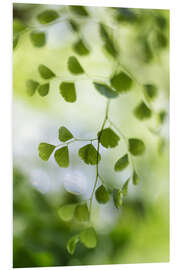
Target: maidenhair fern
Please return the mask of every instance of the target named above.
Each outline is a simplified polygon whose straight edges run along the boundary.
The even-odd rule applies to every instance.
[[[98,204],[106,204],[112,196],[116,208],[118,209],[123,205],[123,201],[128,192],[128,186],[130,181],[136,186],[141,178],[134,165],[136,157],[145,153],[146,147],[142,139],[135,136],[127,137],[115,123],[110,116],[110,106],[116,98],[133,91],[133,85],[137,85],[141,90],[141,98],[132,111],[133,115],[140,121],[145,121],[153,116],[158,117],[160,126],[164,121],[166,114],[165,110],[157,111],[154,110],[152,103],[158,94],[158,88],[152,83],[141,84],[121,63],[121,53],[118,45],[114,38],[114,28],[101,21],[91,21],[98,25],[99,31],[99,35],[102,40],[102,47],[104,52],[108,59],[114,63],[114,70],[105,81],[92,78],[88,74],[85,68],[81,62],[81,57],[87,57],[91,53],[91,49],[81,33],[81,25],[80,21],[82,18],[84,23],[92,18],[90,12],[87,8],[80,6],[69,6],[64,13],[62,13],[53,9],[45,10],[36,16],[37,27],[33,30],[22,22],[17,20],[14,21],[14,28],[13,47],[16,48],[20,39],[24,32],[29,32],[29,36],[33,46],[40,48],[46,45],[47,36],[45,28],[57,23],[66,21],[78,39],[72,44],[73,54],[68,57],[66,65],[68,71],[71,76],[64,79],[51,68],[44,63],[40,63],[36,70],[44,82],[39,82],[33,79],[29,79],[26,83],[27,93],[30,97],[37,93],[42,97],[47,96],[50,90],[52,80],[59,79],[59,87],[57,90],[63,99],[67,102],[72,103],[77,101],[77,91],[75,83],[79,76],[83,76],[91,80],[94,90],[107,99],[104,105],[104,118],[95,138],[86,139],[82,138],[76,138],[71,131],[64,126],[59,127],[57,134],[60,144],[54,145],[49,142],[41,142],[38,149],[40,158],[44,161],[48,161],[51,155],[54,155],[55,161],[60,168],[67,168],[71,162],[70,144],[76,143],[78,141],[84,141],[85,144],[79,150],[77,154],[82,161],[87,165],[95,167],[96,173],[94,184],[89,201],[74,204],[62,205],[58,212],[61,219],[66,222],[76,221],[84,224],[84,229],[67,241],[67,250],[70,254],[74,254],[76,246],[80,241],[86,248],[95,248],[97,243],[97,236],[91,220],[92,206],[94,195]],[[126,153],[123,154],[119,153],[119,157],[112,166],[117,173],[130,166],[131,171],[131,176],[127,179],[120,189],[113,188],[112,191],[108,188],[99,173],[99,164],[102,159],[100,152],[100,146],[109,149],[117,147],[123,142],[126,144]],[[136,21],[136,16],[132,11],[128,11],[133,14],[128,21],[124,13],[121,13],[121,9],[115,9],[115,16],[111,19],[121,22],[127,21],[131,23]],[[165,35],[156,31],[154,37],[159,48],[166,45]],[[152,55],[150,45],[145,37],[143,45],[143,52],[148,60]],[[159,138],[161,148],[163,140]],[[102,184],[97,188],[98,181]],[[158,132],[151,130],[158,136]],[[97,148],[92,144],[96,142]]]

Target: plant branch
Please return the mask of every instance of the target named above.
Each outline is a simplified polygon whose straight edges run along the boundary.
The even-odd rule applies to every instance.
[[[106,108],[104,120],[99,133],[98,138],[97,155],[96,173],[96,176],[92,192],[90,199],[89,212],[89,213],[91,217],[92,203],[94,195],[98,180],[99,174],[99,164],[98,166],[99,160],[99,155],[100,145],[100,141],[101,135],[107,120],[108,120],[108,116],[109,110],[110,100],[108,100],[106,106]]]
[[[73,138],[73,139],[67,142],[66,142],[56,145],[56,148],[64,145],[67,145],[74,142],[79,141],[88,141],[92,142],[93,141],[98,140],[98,138],[88,139],[87,139]]]
[[[130,152],[129,153],[128,139],[124,134],[116,125],[115,123],[114,125],[114,121],[113,123],[108,117],[108,121],[111,126],[114,127],[114,128],[119,134],[123,139],[126,145],[127,149],[127,151],[129,158],[132,168],[132,174],[133,176],[133,172],[135,169],[135,165],[133,159],[133,158]]]

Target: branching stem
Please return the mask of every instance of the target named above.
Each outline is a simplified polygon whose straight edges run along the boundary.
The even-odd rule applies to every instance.
[[[62,143],[57,145],[56,148],[64,145],[69,145],[71,143],[78,141],[88,141],[92,142],[93,141],[98,140],[98,138],[88,139],[74,138],[73,139],[67,142]]]
[[[111,126],[114,127],[114,128],[119,134],[123,139],[126,145],[127,149],[127,151],[129,158],[132,168],[132,174],[133,176],[133,172],[135,168],[135,164],[134,163],[133,158],[130,152],[129,153],[128,139],[124,134],[116,125],[115,123],[114,125],[114,121],[113,123],[108,117],[108,121]]]
[[[98,138],[97,155],[96,172],[96,176],[92,192],[90,199],[89,210],[89,214],[91,218],[92,207],[92,203],[96,187],[98,182],[99,172],[99,158],[100,144],[100,140],[102,132],[106,123],[108,119],[108,115],[109,111],[110,100],[108,100],[106,106],[106,108],[104,120],[99,133]]]

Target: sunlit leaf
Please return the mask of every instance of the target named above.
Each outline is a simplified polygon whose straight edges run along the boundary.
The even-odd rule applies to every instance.
[[[40,84],[36,81],[32,80],[28,80],[26,83],[27,90],[27,94],[30,96],[33,96],[35,94],[36,90],[39,85]]]
[[[158,119],[161,125],[162,124],[163,124],[166,118],[167,114],[168,113],[164,110],[161,110],[158,114]]]
[[[63,142],[65,142],[73,138],[73,137],[72,133],[65,127],[63,126],[59,128],[59,140]]]
[[[98,187],[95,193],[96,200],[100,203],[104,204],[108,202],[109,200],[109,194],[105,187],[102,185],[99,187]]]
[[[125,23],[135,23],[137,15],[136,15],[135,11],[131,10],[133,9],[127,8],[116,8],[117,12],[117,14],[116,18],[118,22]]]
[[[118,53],[115,45],[112,38],[111,37],[105,27],[104,24],[100,23],[99,26],[101,38],[103,39],[104,43],[104,47],[107,52],[112,56],[115,58],[117,57]]]
[[[68,221],[72,220],[73,216],[74,216],[74,212],[76,205],[74,204],[67,204],[69,205],[65,205],[61,207],[60,208],[58,211],[59,217],[64,221]]]
[[[38,87],[38,91],[39,95],[43,97],[44,96],[48,95],[49,91],[49,83],[45,83],[47,84],[43,84]]]
[[[122,72],[119,73],[114,75],[111,79],[111,84],[113,88],[114,88],[120,93],[126,92],[130,90],[132,85],[132,80],[126,73]]]
[[[77,205],[75,209],[74,215],[77,221],[78,220],[80,222],[87,222],[89,219],[89,212],[88,208],[86,204],[80,204],[82,205]]]
[[[100,23],[99,26],[100,33],[101,37],[104,41],[108,41],[110,38],[109,39],[109,34],[106,29],[104,25],[105,24]]]
[[[55,148],[55,146],[47,143],[40,143],[38,148],[39,154],[39,156],[42,160],[47,161],[48,161],[48,160],[50,157]]]
[[[50,23],[55,20],[59,18],[59,14],[54,10],[46,10],[42,12],[37,16],[37,20],[38,20],[40,24],[46,24]]]
[[[62,95],[65,100],[65,101],[70,102],[75,102],[76,100],[76,95],[75,84],[71,82],[62,82],[59,87],[61,95]]]
[[[82,67],[76,57],[72,56],[70,56],[68,60],[68,70],[73,74],[78,75],[84,73],[84,71]]]
[[[19,19],[14,19],[13,22],[13,35],[15,35],[19,34],[26,29],[26,25]]]
[[[73,44],[73,48],[76,53],[81,56],[88,55],[90,51],[89,50],[88,48],[82,39],[79,39],[78,41]]]
[[[134,186],[135,185],[137,185],[139,181],[139,178],[135,170],[133,172],[133,178],[132,178]]]
[[[103,131],[98,133],[100,143],[106,148],[112,148],[117,146],[120,139],[120,137],[110,128],[105,128]]]
[[[13,48],[14,50],[17,46],[19,40],[19,36],[18,35],[14,35],[16,36],[13,36]]]
[[[83,6],[69,6],[71,11],[77,15],[81,16],[85,16],[85,17],[89,16],[89,15],[85,7]]]
[[[91,227],[86,229],[80,233],[80,241],[86,246],[84,247],[91,248],[95,248],[97,244],[97,238],[95,230]]]
[[[43,47],[46,43],[46,36],[45,32],[35,31],[34,31],[30,33],[30,37],[32,44],[36,47]]]
[[[144,39],[143,37],[141,41],[142,49],[142,53],[143,59],[145,63],[149,63],[153,58],[153,53],[150,45],[146,37]]]
[[[116,164],[115,162],[114,170],[116,171],[120,171],[126,168],[129,164],[128,154],[125,154],[124,156],[117,160]]]
[[[165,35],[162,31],[157,31],[155,35],[155,44],[156,48],[161,49],[163,49],[167,47],[168,43],[168,41]]]
[[[157,87],[155,85],[151,84],[145,84],[144,87],[145,95],[151,100],[153,100],[157,95]]]
[[[69,166],[69,154],[68,147],[66,146],[63,147],[57,150],[56,151],[54,155],[56,161],[59,166],[65,168]]]
[[[139,139],[135,138],[131,138],[128,140],[129,144],[129,150],[131,154],[135,156],[140,155],[142,155],[145,151],[145,145],[143,141]]]
[[[108,98],[116,98],[118,95],[119,94],[107,85],[102,83],[94,82],[93,83],[98,92],[102,95]]]
[[[156,15],[154,19],[156,20],[156,25],[162,30],[163,29],[164,30],[167,26],[167,19],[162,15],[158,14],[157,17]]]
[[[111,55],[115,58],[117,56],[117,52],[113,44],[114,43],[106,42],[104,45],[104,49]]]
[[[114,203],[116,208],[118,209],[122,206],[123,202],[123,192],[119,189],[114,189],[113,192],[113,197]]]
[[[101,159],[100,153],[99,155],[95,147],[91,144],[88,144],[79,149],[79,155],[83,161],[87,164],[94,165],[98,163]]]
[[[130,179],[129,177],[125,182],[122,188],[123,195],[126,196],[128,191],[128,187]]]
[[[151,117],[152,116],[152,112],[151,111],[143,101],[134,109],[134,114],[136,117],[137,118],[140,120],[145,120]]]
[[[79,32],[80,26],[79,28],[79,24],[75,21],[71,19],[68,20],[68,21],[71,27],[74,32]]]
[[[42,64],[40,65],[39,65],[38,69],[40,74],[43,79],[50,79],[56,76],[55,75],[47,66],[46,66]]]
[[[68,240],[66,247],[69,254],[73,255],[75,251],[76,246],[80,239],[79,240],[79,235],[76,235],[72,237]]]

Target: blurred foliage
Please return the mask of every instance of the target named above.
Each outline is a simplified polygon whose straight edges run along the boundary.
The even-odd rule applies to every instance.
[[[163,207],[168,207],[168,203],[163,201],[159,200],[158,204],[152,204],[141,198],[126,201],[121,214],[114,227],[109,234],[98,234],[99,240],[96,249],[90,250],[83,247],[82,244],[78,244],[75,257],[71,257],[64,248],[69,237],[79,230],[75,228],[67,222],[63,222],[58,215],[58,209],[63,201],[67,203],[72,203],[77,202],[75,197],[67,193],[65,193],[63,198],[58,197],[58,194],[52,195],[42,194],[32,187],[27,178],[16,168],[14,170],[14,201],[13,205],[14,209],[14,232],[13,255],[13,268],[25,267],[56,266],[79,265],[108,264],[148,262],[155,262],[168,261],[169,251],[168,247],[169,243],[168,233],[169,229],[169,217],[165,215],[162,210]]]
[[[125,135],[119,136],[110,128],[99,130],[103,117],[104,97],[114,101],[111,111],[115,120],[125,132],[128,139],[128,150],[133,156],[145,155],[136,159],[131,178],[134,185],[140,182],[135,190],[130,185],[130,194],[127,194],[130,179],[124,174],[114,175],[110,166],[114,167],[115,173],[126,170],[130,163],[123,144],[108,156],[106,151],[100,154],[92,144],[84,145],[79,149],[79,156],[87,164],[95,165],[103,161],[103,183],[96,191],[96,201],[93,212],[93,224],[97,232],[98,242],[93,228],[88,229],[77,222],[69,223],[74,210],[76,221],[87,220],[89,216],[86,204],[81,204],[81,198],[61,190],[44,194],[33,187],[31,177],[25,173],[23,155],[28,143],[28,138],[23,138],[27,143],[20,142],[22,162],[18,162],[16,150],[14,154],[14,224],[13,267],[84,265],[150,262],[164,262],[169,260],[169,233],[168,156],[168,130],[169,72],[169,10],[152,10],[124,8],[104,8],[72,6],[37,5],[31,4],[13,4],[13,72],[14,78],[13,83],[15,103],[27,106],[28,110],[38,117],[39,111],[46,116],[47,131],[42,134],[45,138],[49,131],[49,121],[56,119],[61,122],[68,121],[70,126],[75,126],[74,130],[82,129],[82,134],[94,131],[100,142],[106,148],[114,148]],[[77,163],[75,156],[71,152],[71,159],[69,163],[69,147],[57,149],[54,156],[58,165],[63,168]],[[39,155],[45,161],[50,160],[56,145],[41,142],[39,146]],[[75,136],[63,125],[59,131],[59,139],[64,142]],[[28,123],[33,142],[38,139],[31,129],[35,120],[33,115]],[[86,76],[90,82],[76,79],[72,76]],[[26,128],[23,117],[15,120]],[[34,155],[28,150],[28,160],[34,160]],[[103,207],[107,201],[109,205],[109,213]],[[68,211],[61,206],[70,204]],[[98,215],[107,215],[103,224],[103,218]],[[36,166],[44,167],[38,160]],[[65,248],[67,241],[70,255]],[[115,125],[109,121],[113,128],[117,130]],[[97,202],[101,203],[101,211]],[[112,225],[108,226],[108,218]],[[31,163],[28,170],[32,169]],[[66,154],[64,159],[62,152]],[[75,252],[76,243],[78,247]],[[96,249],[85,249],[91,247]]]

